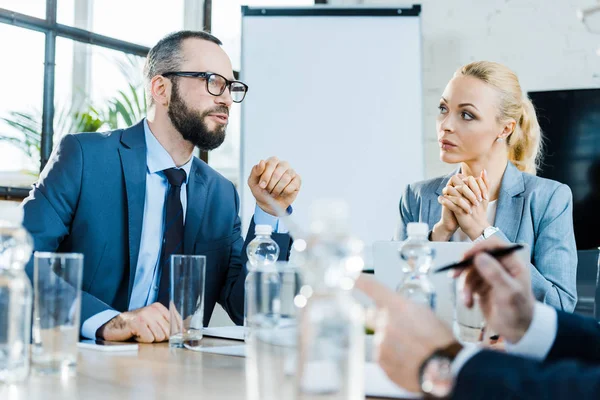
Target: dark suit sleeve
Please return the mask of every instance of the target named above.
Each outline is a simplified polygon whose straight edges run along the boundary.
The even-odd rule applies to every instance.
[[[54,252],[58,250],[62,241],[69,233],[72,220],[77,208],[81,186],[83,166],[83,155],[80,143],[75,135],[66,135],[55,149],[48,163],[42,172],[38,181],[33,187],[29,195],[23,202],[24,216],[23,224],[34,238],[34,251],[45,251]],[[110,309],[108,305],[82,290],[81,324],[88,318],[99,312]],[[33,259],[31,259],[26,267],[27,274],[33,283]]]
[[[592,318],[587,318],[580,316],[563,312],[557,311],[557,335],[553,345],[546,359],[546,362],[552,362],[564,359],[575,359],[582,362],[595,363],[600,365],[600,326],[596,320]]]
[[[231,256],[225,284],[221,291],[219,303],[225,310],[234,323],[238,325],[243,325],[244,307],[245,279],[247,274],[246,263],[247,259],[246,250],[248,243],[254,239],[254,235],[255,225],[253,216],[245,241],[243,239],[241,235],[241,221],[238,215],[234,224],[233,235],[233,239],[231,251]],[[278,244],[280,248],[280,253],[279,260],[285,261],[289,259],[292,240],[288,234],[279,234],[275,233],[271,236]],[[239,215],[239,197],[234,186],[232,185],[235,198],[236,211]]]
[[[507,354],[485,350],[478,353],[465,363],[458,376],[453,398],[485,399],[526,398],[573,399],[600,399],[600,325],[593,319],[557,311],[557,334],[553,345],[546,359],[540,362]]]
[[[474,356],[460,370],[452,396],[453,399],[487,400],[500,399],[563,399],[568,400],[600,399],[600,366],[569,360],[552,363],[543,363],[502,353],[487,350],[483,350]]]

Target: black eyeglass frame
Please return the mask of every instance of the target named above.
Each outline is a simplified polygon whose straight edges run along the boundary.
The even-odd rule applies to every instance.
[[[219,74],[210,72],[203,72],[181,71],[170,71],[159,75],[166,77],[172,76],[185,77],[189,77],[196,78],[205,79],[206,83],[206,88],[208,93],[214,96],[221,96],[228,87],[231,94],[231,85],[235,83],[240,84],[244,87],[244,95],[238,102],[232,97],[233,102],[237,103],[241,103],[245,98],[247,94],[249,87],[244,83],[240,81],[234,80],[229,80],[223,76]],[[220,93],[214,93],[210,90],[209,85],[209,81],[212,76],[216,76],[222,78],[225,82],[224,86]]]

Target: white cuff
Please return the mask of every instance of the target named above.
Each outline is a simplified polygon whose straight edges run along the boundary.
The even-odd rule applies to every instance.
[[[456,378],[460,372],[461,369],[466,363],[470,359],[482,350],[482,349],[479,345],[467,344],[456,356],[452,363],[451,368],[452,376]]]
[[[506,348],[507,352],[516,355],[531,358],[540,361],[546,358],[556,338],[557,332],[557,314],[555,309],[550,306],[536,302],[532,321],[527,331],[518,343],[514,344],[506,343]]]
[[[86,320],[83,324],[81,330],[81,335],[89,339],[96,339],[96,331],[103,325],[121,313],[115,310],[114,310],[106,310],[94,315]]]

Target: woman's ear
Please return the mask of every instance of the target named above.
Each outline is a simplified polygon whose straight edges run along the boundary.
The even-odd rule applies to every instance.
[[[516,127],[516,121],[514,120],[510,120],[505,124],[501,134],[497,137],[497,139],[501,139],[503,141],[507,140],[509,136],[513,133]]]

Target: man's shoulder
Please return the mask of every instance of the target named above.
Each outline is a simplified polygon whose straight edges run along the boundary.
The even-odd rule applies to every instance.
[[[65,135],[61,140],[66,140],[73,139],[77,140],[83,149],[89,146],[114,146],[119,144],[124,130],[122,129],[118,129],[116,130],[100,132],[89,132],[73,133]]]
[[[193,159],[193,170],[194,170],[203,177],[206,182],[212,185],[223,185],[230,186],[234,184],[231,181],[206,163],[202,160],[194,156]]]
[[[57,144],[60,149],[59,151],[63,153],[69,153],[75,151],[81,153],[83,157],[87,157],[91,155],[101,155],[115,150],[121,146],[121,138],[123,129],[103,132],[92,132],[70,133],[61,137]]]

